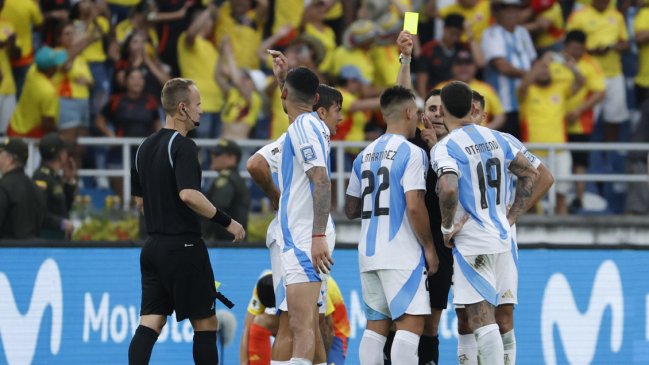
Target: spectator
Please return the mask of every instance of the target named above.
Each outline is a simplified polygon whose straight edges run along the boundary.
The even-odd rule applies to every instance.
[[[394,85],[396,79],[400,69],[399,50],[396,44],[396,40],[403,27],[403,19],[392,12],[388,12],[382,16],[377,21],[379,34],[374,44],[370,50],[370,56],[374,63],[374,86],[381,89]]]
[[[69,20],[70,11],[72,7],[70,0],[41,0],[40,4],[44,19],[41,30],[42,40],[46,46],[55,47],[61,42],[58,38],[60,35],[60,31],[64,24],[66,24]]]
[[[421,54],[416,61],[414,66],[416,74],[416,88],[418,93],[425,96],[432,87],[442,82],[452,78],[451,68],[455,57],[460,50],[469,50],[468,45],[459,41],[464,28],[464,19],[461,15],[455,14],[450,14],[444,18],[444,28],[441,40],[433,40],[423,45],[421,50]]]
[[[189,23],[186,17],[188,10],[194,5],[194,1],[189,0],[185,1],[169,0],[154,0],[155,8],[148,14],[147,18],[151,23],[156,23],[158,36],[160,40],[158,47],[157,52],[163,62],[171,67],[171,75],[176,76],[180,74],[180,60],[178,48],[180,35],[187,30]]]
[[[590,142],[594,124],[594,107],[605,98],[605,77],[598,63],[586,53],[586,34],[576,30],[570,32],[566,35],[564,51],[565,58],[575,60],[577,69],[584,78],[584,86],[568,99],[566,120],[568,128],[568,142]],[[572,151],[573,173],[578,174],[585,174],[588,167],[588,151]],[[570,205],[572,211],[581,209],[586,186],[586,182],[577,182],[575,186],[575,199]]]
[[[147,1],[143,1],[131,8],[129,18],[123,20],[115,26],[115,39],[121,46],[132,33],[138,31],[146,35],[146,41],[147,53],[151,56],[157,55],[156,51],[159,44],[159,39],[157,34],[147,16],[150,10],[149,4]]]
[[[30,70],[25,80],[25,87],[10,121],[7,135],[15,137],[22,137],[41,138],[44,134],[56,130],[56,123],[58,115],[58,94],[52,79],[58,70],[67,60],[67,53],[63,50],[54,50],[45,46],[37,51],[34,59],[36,67]]]
[[[223,92],[219,87],[215,79],[215,75],[218,57],[218,53],[214,45],[207,39],[213,28],[214,23],[212,19],[216,14],[217,8],[211,2],[207,9],[198,12],[188,30],[182,33],[178,39],[178,60],[182,77],[194,80],[201,93],[201,107],[203,112],[200,118],[200,125],[196,130],[198,138],[217,138],[221,133],[221,113],[224,102]]]
[[[452,63],[452,79],[467,83],[473,90],[478,92],[485,101],[484,111],[485,117],[479,120],[486,122],[486,126],[492,129],[497,129],[501,128],[505,120],[505,116],[503,107],[497,94],[493,88],[488,84],[475,78],[477,71],[477,67],[469,50],[460,50],[457,54]],[[435,85],[434,89],[441,89],[447,82]]]
[[[527,142],[548,143],[566,143],[566,130],[565,121],[567,102],[570,96],[574,94],[583,84],[583,80],[576,69],[572,68],[574,75],[571,83],[561,82],[551,79],[550,66],[553,54],[548,52],[544,57],[535,61],[533,67],[524,77],[518,90],[518,95],[521,105],[524,135]],[[570,175],[572,162],[570,152],[562,150],[557,152],[555,163],[557,175],[562,176]],[[555,214],[567,214],[567,208],[566,197],[570,189],[570,183],[557,183],[557,201]],[[540,158],[547,164],[547,155],[544,151],[532,152]]]
[[[122,21],[128,17],[130,11],[141,3],[147,1],[137,0],[107,0],[108,5],[112,16],[111,23],[116,24]]]
[[[644,102],[644,101],[649,100],[649,1],[640,1],[640,5],[641,7],[635,19],[635,40],[638,46],[638,61],[639,69],[635,81],[636,106],[640,108]]]
[[[451,14],[458,14],[463,16],[470,31],[477,42],[481,42],[484,31],[489,27],[491,16],[490,0],[457,0],[457,2],[441,8],[439,12],[440,17],[444,19]],[[461,40],[464,42],[469,42],[469,34],[463,34]]]
[[[43,22],[43,18],[37,2],[33,1],[15,0],[5,0],[4,6],[0,14],[0,18],[4,19],[12,23],[16,36],[16,42],[20,47],[21,53],[19,57],[11,59],[12,70],[17,92],[16,95],[19,98],[22,93],[22,90],[28,70],[34,60],[34,50],[32,42],[33,37],[32,28],[40,26]]]
[[[94,42],[84,49],[81,54],[88,63],[94,82],[91,91],[90,99],[91,117],[96,116],[101,109],[106,103],[110,94],[110,80],[108,74],[108,70],[105,63],[107,58],[103,44],[110,31],[110,25],[109,20],[105,17],[100,15],[101,11],[98,4],[96,4],[91,0],[82,0],[73,6],[71,14],[76,32],[76,38],[81,39],[87,37],[93,38]]]
[[[115,78],[113,88],[114,93],[124,92],[125,88],[125,76],[126,70],[133,68],[140,69],[145,78],[145,93],[155,96],[160,95],[165,82],[171,78],[165,67],[157,58],[156,54],[150,55],[147,51],[147,41],[146,34],[138,30],[134,30],[126,39],[121,47],[120,58],[115,65]]]
[[[226,36],[221,42],[221,52],[222,56],[219,60],[216,75],[216,80],[225,95],[225,102],[222,114],[223,126],[223,137],[231,139],[246,139],[250,137],[250,132],[255,125],[260,114],[262,106],[262,100],[248,71],[244,69],[239,68],[234,58],[229,39]]]
[[[305,4],[305,0],[283,0],[282,2],[274,1],[274,14],[273,19],[274,19],[271,32],[273,34],[278,33],[282,28],[287,27],[292,30],[289,34],[291,39],[295,37],[303,15]],[[287,45],[284,43],[280,45]]]
[[[530,68],[532,61],[537,57],[529,32],[520,25],[521,2],[517,0],[499,0],[493,2],[492,9],[497,23],[487,29],[482,37],[482,47],[486,64],[485,77],[487,81],[497,92],[505,110],[505,123],[501,130],[519,139],[521,135],[519,120],[519,103],[515,96],[516,90],[520,84],[521,79]]]
[[[20,56],[20,50],[16,45],[16,35],[12,23],[4,19],[0,16],[0,136],[5,135],[11,116],[15,109],[16,105],[16,86],[13,78],[10,60],[13,56]],[[4,4],[4,0],[0,0],[0,15]]]
[[[95,121],[96,128],[103,135],[109,137],[146,137],[162,127],[158,111],[158,103],[156,98],[144,92],[145,80],[141,69],[134,68],[127,71],[125,76],[126,84],[126,91],[112,96]],[[108,157],[108,168],[122,168],[122,149],[118,147],[110,150]],[[121,195],[123,179],[119,178],[111,178],[111,184],[116,194]],[[136,149],[134,146],[131,150],[131,159],[136,155]]]
[[[306,36],[296,39],[288,46],[284,53],[287,59],[288,69],[300,66],[304,66],[317,73],[318,65],[322,59],[323,55],[318,46],[319,42],[310,42],[316,38]],[[287,130],[289,125],[287,115],[283,107],[281,96],[281,91],[274,76],[270,76],[265,89],[270,103],[270,112],[271,116],[270,131],[270,139],[276,139]],[[260,58],[264,55],[263,59],[270,59],[267,54],[267,50],[272,48],[277,39],[276,34],[263,42],[258,51]],[[286,32],[290,31],[287,26],[282,30]],[[321,81],[324,78],[320,76]]]
[[[649,214],[649,187],[646,182],[634,182],[628,184],[625,205],[625,212],[628,214],[640,214],[644,215]],[[641,116],[640,120],[636,125],[631,136],[631,142],[640,143],[649,143],[649,99],[641,105]],[[646,176],[648,172],[648,156],[646,151],[630,151],[626,160],[625,173],[630,174],[641,174]]]
[[[28,158],[28,146],[20,139],[7,139],[0,144],[0,181],[0,239],[21,239],[36,238],[40,233],[44,217],[45,207],[43,196],[34,183],[24,172],[24,167]]]
[[[344,45],[337,48],[334,54],[333,76],[338,77],[343,67],[348,66],[355,66],[360,71],[363,78],[368,81],[368,87],[373,83],[375,71],[374,63],[370,55],[369,51],[378,35],[378,29],[375,23],[369,20],[357,20],[348,28],[344,36]]]
[[[524,26],[532,36],[538,53],[542,54],[546,51],[553,51],[558,52],[561,50],[562,42],[565,32],[563,12],[559,3],[555,1],[553,5],[545,9],[540,9],[536,10],[532,7],[527,8],[525,17],[529,20],[525,22]]]
[[[325,23],[325,17],[330,13],[326,10],[330,10],[332,5],[340,6],[340,4],[324,0],[315,0],[304,10],[303,21],[304,34],[314,37],[320,41],[324,48],[324,57],[319,66],[320,73],[331,73],[333,69],[333,59],[335,50],[337,45],[336,40],[336,34],[332,28]]]
[[[75,42],[75,31],[73,23],[66,23],[60,31],[60,46],[68,53],[68,59],[60,71],[56,73],[53,79],[58,88],[59,103],[58,124],[58,129],[63,139],[73,147],[71,151],[80,163],[82,151],[76,144],[77,138],[88,134],[88,130],[90,126],[90,106],[89,102],[90,90],[93,84],[93,77],[87,62],[83,56],[79,54],[93,40],[90,38],[82,39]]]
[[[43,228],[41,232],[41,238],[62,240],[71,238],[74,228],[69,215],[77,188],[77,170],[75,161],[68,153],[67,147],[63,139],[56,133],[49,133],[40,140],[39,147],[41,158],[41,166],[34,172],[33,179],[37,186],[45,193],[46,210]]]
[[[97,128],[104,136],[111,137],[144,137],[148,136],[162,127],[159,117],[157,99],[144,91],[145,81],[144,76],[141,69],[133,68],[126,71],[125,78],[126,88],[125,92],[112,96],[109,102],[98,116],[95,122]],[[112,123],[112,128],[108,127],[108,122]]]
[[[370,120],[372,110],[373,111],[379,110],[380,104],[378,97],[367,98],[363,98],[362,93],[363,85],[368,83],[356,66],[345,66],[341,71],[338,81],[337,88],[341,92],[344,101],[341,108],[341,112],[343,119],[338,126],[336,134],[331,138],[335,140],[356,141],[364,141],[365,127]]]
[[[255,7],[253,11],[253,0],[238,0],[234,1],[227,1],[219,7],[214,36],[218,48],[226,35],[229,38],[233,54],[237,64],[241,67],[249,69],[258,69],[260,66],[259,60],[255,53],[262,41],[264,26],[268,18],[268,0],[255,0]]]
[[[592,4],[586,5],[580,10],[573,13],[568,20],[567,30],[581,30],[586,34],[587,38],[586,48],[593,58],[599,62],[606,78],[606,95],[601,107],[604,123],[604,141],[615,141],[619,140],[620,124],[628,120],[629,112],[627,108],[625,79],[622,72],[621,53],[629,48],[628,38],[624,18],[617,10],[609,7],[610,0],[592,0]]]
[[[239,174],[238,168],[241,158],[241,150],[237,144],[230,140],[220,140],[215,148],[211,150],[211,170],[219,172],[219,176],[210,187],[205,196],[220,210],[230,215],[232,219],[240,222],[244,229],[247,227],[248,217],[248,212],[250,208],[250,193],[245,181]],[[207,239],[214,240],[232,240],[233,236],[223,228],[217,225],[208,222],[204,227],[204,235]]]

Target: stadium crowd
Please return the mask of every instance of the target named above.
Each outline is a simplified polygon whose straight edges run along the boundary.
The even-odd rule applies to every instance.
[[[159,100],[162,85],[176,75],[195,80],[201,92],[203,113],[194,138],[275,139],[289,127],[267,49],[283,50],[291,67],[304,66],[316,72],[323,83],[337,87],[343,95],[343,119],[333,139],[349,141],[373,140],[386,129],[379,111],[379,93],[396,79],[400,62],[395,40],[402,29],[405,11],[419,12],[419,24],[411,66],[414,87],[420,98],[451,80],[462,80],[486,97],[486,126],[510,133],[526,142],[551,143],[596,141],[615,142],[649,142],[649,0],[588,0],[566,1],[542,0],[238,0],[234,1],[132,0],[0,0],[0,134],[15,138],[40,138],[53,131],[63,138],[76,165],[81,168],[109,168],[121,166],[121,150],[105,148],[83,148],[75,143],[79,136],[144,137],[159,129],[164,116]],[[644,183],[612,184],[558,183],[556,213],[581,212],[591,196],[601,195],[608,199],[610,212],[649,213],[649,190]],[[647,153],[630,154],[558,151],[556,162],[558,175],[593,172],[647,173]],[[201,154],[204,168],[210,168],[210,153]],[[117,194],[122,190],[117,178],[110,183]],[[350,150],[345,164],[348,168],[357,150]]]

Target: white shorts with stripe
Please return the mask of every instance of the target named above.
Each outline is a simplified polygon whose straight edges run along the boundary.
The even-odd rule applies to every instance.
[[[517,304],[518,276],[518,256],[516,243],[512,240],[512,251],[495,254],[464,256],[454,247],[453,252],[454,259],[453,278],[453,302],[456,308],[461,308],[467,304],[474,304],[485,300],[495,306],[503,304]]]
[[[284,251],[284,245],[276,245],[281,248],[274,253],[271,248],[271,262],[278,261],[281,268],[281,273],[283,288],[279,291],[276,285],[276,302],[280,296],[282,299],[278,307],[281,311],[288,311],[288,305],[286,299],[286,285],[320,281],[321,283],[320,296],[317,303],[321,314],[326,313],[327,301],[327,283],[328,275],[315,273],[315,270],[311,261],[311,251],[310,247],[295,247]],[[327,241],[330,254],[332,254],[335,246],[335,233],[327,234]],[[280,260],[273,259],[273,255],[278,256]],[[278,222],[276,230],[279,232],[280,226]],[[277,237],[281,237],[278,232]],[[278,238],[279,243],[282,238]]]
[[[426,286],[427,277],[423,257],[420,263],[414,270],[404,270],[390,269],[361,272],[361,283],[365,315],[368,320],[381,320],[390,319],[395,320],[405,314],[416,315],[425,315],[431,313],[429,297]]]

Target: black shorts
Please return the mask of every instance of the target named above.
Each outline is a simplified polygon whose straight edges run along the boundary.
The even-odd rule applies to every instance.
[[[452,281],[453,267],[453,261],[452,250],[446,247],[443,242],[439,243],[435,242],[435,246],[439,261],[438,271],[432,276],[427,279],[427,286],[430,300],[430,304],[433,309],[447,309],[448,297]]]
[[[142,292],[141,315],[170,315],[175,310],[177,320],[207,318],[215,314],[215,304],[216,292],[213,273],[207,249],[203,241],[197,237],[184,236],[162,237],[148,237],[141,252],[140,259],[140,265],[142,277]]]
[[[577,166],[588,167],[589,157],[589,151],[571,151],[572,159],[573,166]],[[578,134],[568,134],[568,142],[590,142],[590,135]]]

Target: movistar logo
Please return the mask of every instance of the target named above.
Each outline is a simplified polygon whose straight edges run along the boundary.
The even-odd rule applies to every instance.
[[[37,274],[27,313],[23,315],[19,311],[10,282],[5,274],[0,271],[0,337],[8,365],[28,365],[32,363],[34,357],[43,315],[48,306],[51,306],[52,317],[50,341],[50,350],[53,355],[58,354],[61,343],[63,308],[61,278],[57,263],[52,259],[47,259],[42,264]]]
[[[622,284],[618,269],[613,261],[607,260],[602,263],[596,273],[588,306],[585,313],[581,313],[577,307],[572,290],[565,276],[560,273],[554,274],[550,279],[545,289],[541,317],[541,332],[544,358],[547,365],[557,365],[554,343],[554,328],[556,324],[568,362],[573,365],[586,365],[591,363],[594,357],[601,327],[602,318],[607,307],[611,308],[612,318],[611,322],[610,347],[612,352],[619,352],[623,342],[624,310]]]

